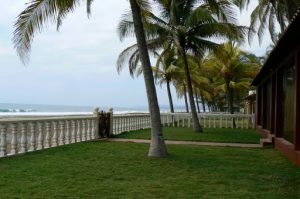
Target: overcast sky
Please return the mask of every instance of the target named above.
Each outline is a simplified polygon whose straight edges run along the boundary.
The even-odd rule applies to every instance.
[[[56,32],[55,25],[49,25],[44,32],[36,36],[33,44],[30,62],[24,67],[16,54],[11,41],[13,34],[13,25],[17,16],[25,7],[24,0],[1,1],[0,14],[0,68],[1,72],[0,85],[0,103],[50,104],[57,105],[76,105],[121,107],[142,106],[147,105],[144,82],[142,78],[135,79],[131,79],[126,69],[119,75],[116,70],[116,60],[119,53],[127,46],[136,41],[133,38],[121,43],[118,38],[116,28],[122,14],[129,9],[129,3],[125,0],[95,1],[93,5],[91,18],[87,19],[84,5],[78,8],[75,12],[70,14],[64,22],[59,32]],[[263,45],[259,46],[256,39],[251,46],[245,45],[243,48],[258,55],[262,55],[270,42],[269,37],[265,37]],[[162,105],[167,105],[168,101],[165,87],[161,89],[158,85],[157,89],[159,102]],[[240,24],[246,25],[249,24],[249,13],[244,13],[239,18]],[[179,105],[184,103],[182,99],[177,99],[174,89],[172,89],[175,104]],[[255,6],[256,1],[254,0],[250,6],[250,10]]]

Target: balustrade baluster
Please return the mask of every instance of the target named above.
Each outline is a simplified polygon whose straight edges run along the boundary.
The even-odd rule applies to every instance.
[[[20,152],[18,153],[26,153],[27,151],[27,134],[26,129],[27,125],[24,123],[20,123],[21,138],[20,143]]]
[[[45,143],[45,148],[50,148],[51,146],[51,124],[50,122],[46,122],[45,125],[46,134]]]
[[[120,134],[122,130],[122,119],[120,116],[118,119],[118,134]]]
[[[44,148],[44,142],[43,144],[44,139],[43,130],[43,124],[42,122],[38,122],[38,126],[37,124],[39,134],[38,137],[38,143],[37,150],[40,150]]]
[[[128,124],[129,128],[128,126],[129,131],[133,130],[130,128],[132,128],[131,123],[132,118],[131,115],[128,119]]]
[[[87,140],[91,140],[91,121],[89,118],[87,121]]]
[[[71,138],[70,133],[70,121],[66,120],[65,122],[66,126],[65,132],[66,130],[65,137],[65,144],[70,144],[71,142],[70,136]]]
[[[54,147],[58,146],[58,133],[57,122],[55,121],[52,122],[53,128],[53,141],[52,146]]]
[[[119,130],[118,134],[122,133],[122,128],[123,122],[122,117],[119,117]]]
[[[250,119],[251,118],[247,117],[247,129],[249,129],[249,123]]]
[[[1,137],[0,141],[1,139],[0,144],[0,157],[4,157],[7,156],[7,126],[5,125],[1,125],[0,128],[0,139]]]
[[[10,154],[13,155],[17,154],[17,124],[14,123],[10,125],[11,129],[12,138],[11,143],[11,149]]]
[[[130,117],[128,115],[126,118],[126,131],[129,132],[130,130],[130,119],[129,121]]]
[[[213,116],[214,124],[214,128],[216,128],[216,116]]]
[[[82,141],[81,136],[81,129],[82,125],[81,127],[81,121],[79,120],[77,120],[77,137],[76,141],[79,142],[81,142]]]
[[[94,140],[95,138],[95,120],[93,120],[95,119],[91,120],[91,139]],[[113,129],[113,135],[115,133],[114,128]],[[114,126],[115,123],[113,123],[113,127]]]
[[[64,128],[65,124],[64,126],[64,121],[59,121],[60,131],[59,141],[59,145],[64,145],[65,143],[65,132]]]
[[[225,123],[227,129],[228,127],[228,115],[226,115],[226,120]]]
[[[220,128],[223,128],[223,117],[224,116],[220,115]]]
[[[85,120],[82,120],[82,141],[86,141],[86,125]]]
[[[76,129],[76,121],[75,120],[71,120],[72,129],[71,138],[71,143],[76,143],[76,132],[77,134]]]
[[[208,121],[209,119],[208,123],[209,121],[209,128],[211,128],[211,118],[212,117],[208,116]]]
[[[35,151],[36,149],[36,130],[35,126],[36,127],[35,123],[31,122],[30,124],[29,122],[30,135],[31,133],[30,140],[30,144],[29,151],[32,152],[30,151]]]
[[[175,115],[172,115],[172,127],[175,127]]]

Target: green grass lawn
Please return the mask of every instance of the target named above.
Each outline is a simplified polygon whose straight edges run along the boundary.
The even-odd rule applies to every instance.
[[[211,128],[205,128],[203,133],[195,134],[191,128],[169,127],[164,127],[164,138],[167,140],[175,140],[196,141],[217,142],[240,143],[259,143],[260,139],[260,135],[251,129],[237,129],[215,128],[217,129]],[[123,133],[114,137],[120,138],[143,139],[150,139],[151,135],[150,129],[144,129],[146,130],[141,130]]]
[[[0,159],[0,198],[106,198],[214,198],[245,199],[249,198],[292,199],[299,198],[300,192],[300,169],[293,165],[280,153],[272,149],[248,149],[221,147],[190,146],[184,145],[178,146],[172,145],[168,146],[169,156],[163,159],[156,158],[152,159],[147,158],[148,144],[103,142],[90,142],[71,145],[31,153],[24,155]]]

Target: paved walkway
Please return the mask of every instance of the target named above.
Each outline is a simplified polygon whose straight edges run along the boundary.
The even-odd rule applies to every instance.
[[[191,141],[176,141],[166,140],[165,142],[166,144],[175,145],[193,145],[210,146],[229,147],[249,148],[262,148],[262,145],[258,144],[252,144],[234,143],[223,143],[209,142]],[[109,138],[108,141],[119,142],[125,142],[144,143],[150,143],[150,140],[138,139],[134,139],[116,138]]]

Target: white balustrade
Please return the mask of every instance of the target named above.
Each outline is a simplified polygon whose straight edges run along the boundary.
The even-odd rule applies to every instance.
[[[0,157],[4,157],[8,155],[12,155],[35,151],[72,143],[93,140],[97,138],[99,122],[96,120],[100,117],[94,114],[88,115],[66,116],[46,116],[32,117],[0,118]],[[197,115],[204,128],[233,128],[233,120],[235,120],[237,128],[255,128],[254,120],[255,121],[254,115],[234,114],[230,114],[220,113],[216,114],[210,113],[202,113]],[[125,114],[121,115],[114,114],[112,117],[112,134],[118,134],[129,131],[151,128],[151,119],[149,114]],[[184,127],[192,127],[192,118],[190,113],[162,113],[161,116],[162,126]]]
[[[98,117],[93,114],[88,115],[52,116],[32,116],[14,117],[0,118],[0,157],[4,157],[8,155],[13,155],[26,153],[58,146],[88,140],[94,140],[97,132],[96,126],[97,122],[96,121]]]

